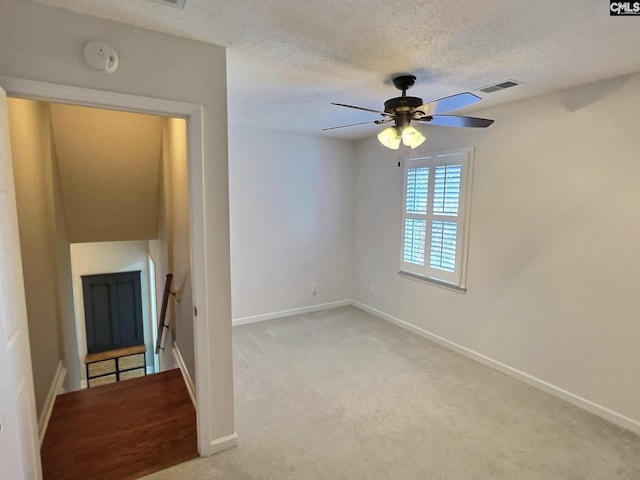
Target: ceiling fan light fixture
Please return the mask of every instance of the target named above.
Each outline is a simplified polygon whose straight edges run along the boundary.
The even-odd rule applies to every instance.
[[[391,126],[381,131],[377,136],[382,145],[390,149],[394,150],[398,150],[402,139],[398,127],[395,126]]]
[[[421,132],[411,125],[406,125],[402,131],[402,142],[404,145],[414,149],[421,145],[427,139]]]

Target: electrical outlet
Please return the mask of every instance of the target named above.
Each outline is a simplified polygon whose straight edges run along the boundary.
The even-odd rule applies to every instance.
[[[369,286],[369,291],[370,295],[375,295],[376,291],[375,289],[375,285],[372,281]]]
[[[317,282],[314,281],[312,284],[312,293],[315,297],[317,294],[317,288],[318,290]]]

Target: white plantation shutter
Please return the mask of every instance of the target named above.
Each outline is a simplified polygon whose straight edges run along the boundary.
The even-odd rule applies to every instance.
[[[466,262],[467,201],[471,164],[472,150],[464,150],[437,154],[422,158],[406,160],[404,170],[403,232],[402,237],[401,271],[464,288],[464,269]]]
[[[443,165],[435,166],[435,175],[433,192],[433,212],[434,218],[431,225],[431,244],[430,267],[448,272],[455,272],[456,265],[457,225],[455,218],[459,213],[460,184],[462,165]],[[453,221],[435,220],[437,218],[454,217]]]
[[[457,235],[457,224],[453,222],[434,221],[432,220],[430,260],[430,267],[453,273],[455,270]]]
[[[406,203],[406,212],[413,214],[426,214],[427,210],[427,193],[429,173],[429,169],[425,167],[421,168],[411,168],[407,170]]]
[[[406,172],[405,207],[405,212],[406,216],[404,225],[403,257],[404,261],[415,265],[425,265],[425,248],[426,228],[427,200],[429,169],[425,167],[420,168],[409,168]]]
[[[423,220],[407,218],[405,221],[404,244],[404,261],[410,263],[417,265],[424,265],[425,254],[426,222]]]
[[[433,209],[434,214],[449,215],[457,215],[459,206],[460,190],[460,181],[462,165],[443,165],[435,167],[435,173]]]

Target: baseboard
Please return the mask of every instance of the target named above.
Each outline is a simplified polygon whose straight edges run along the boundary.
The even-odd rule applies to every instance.
[[[279,318],[301,314],[319,311],[327,309],[350,305],[352,304],[352,300],[344,300],[311,306],[275,312],[246,317],[245,317],[232,320],[232,325],[236,326]]]
[[[233,434],[210,441],[210,453],[215,454],[232,448],[238,446],[238,438],[235,432]]]
[[[633,419],[554,385],[489,357],[474,351],[386,313],[357,301],[353,300],[352,305],[385,320],[397,325],[458,353],[481,363],[491,368],[523,382],[571,404],[607,420],[621,427],[640,435],[640,421]]]
[[[194,407],[196,407],[195,393],[195,385],[189,373],[183,358],[179,350],[175,344],[172,348],[172,350],[176,365],[175,366],[180,369],[184,379],[190,396],[193,403]]]
[[[42,444],[57,395],[63,391],[63,385],[66,374],[66,369],[64,366],[62,361],[59,361],[58,366],[41,412],[38,421],[38,428],[40,444]]]

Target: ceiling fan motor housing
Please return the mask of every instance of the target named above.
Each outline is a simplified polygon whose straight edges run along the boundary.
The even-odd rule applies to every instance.
[[[407,114],[423,104],[422,98],[406,96],[406,90],[414,85],[416,77],[412,75],[401,75],[392,79],[394,86],[398,89],[402,91],[402,96],[390,99],[385,102],[385,112],[392,114]]]
[[[398,97],[387,100],[384,105],[385,107],[385,112],[390,113],[394,113],[405,110],[408,111],[412,110],[424,104],[421,98],[408,96],[401,96],[403,97]]]

